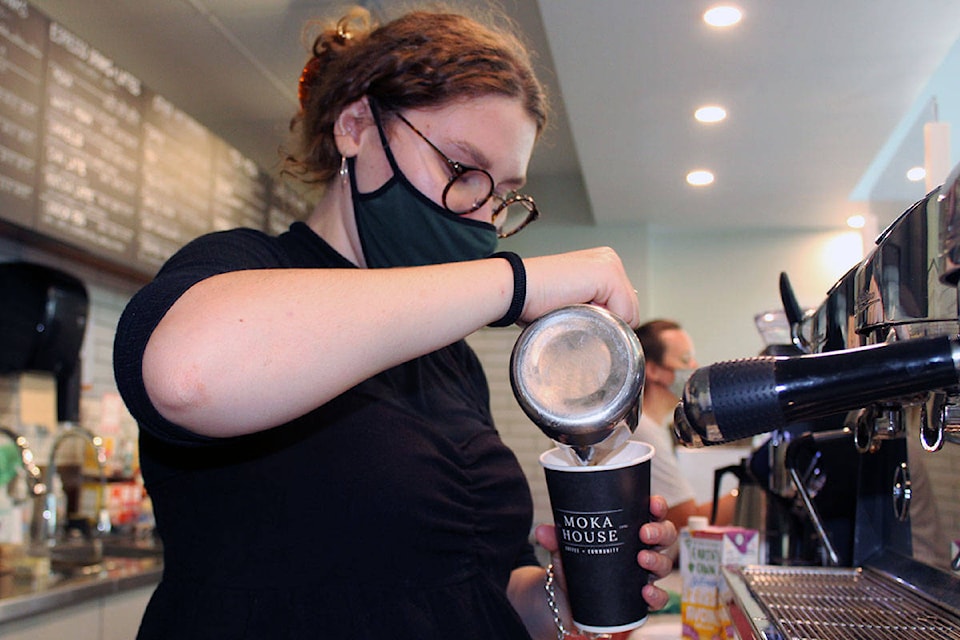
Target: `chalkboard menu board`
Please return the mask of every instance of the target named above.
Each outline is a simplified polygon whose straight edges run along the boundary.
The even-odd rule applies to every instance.
[[[188,241],[210,231],[243,226],[278,233],[307,214],[307,205],[296,192],[265,174],[255,163],[212,133],[94,47],[20,0],[0,0],[0,219],[127,270],[151,276],[169,256]]]
[[[138,262],[158,267],[178,248],[190,240],[212,229],[210,214],[212,169],[215,138],[208,130],[159,95],[149,94],[146,99],[143,122],[143,157],[140,205],[138,216],[140,224],[135,257]]]
[[[24,6],[9,7],[0,3],[0,97],[0,202],[0,213],[8,220],[23,225],[31,224],[36,200],[37,160],[39,156],[39,137],[47,21]]]
[[[56,23],[49,23],[39,188],[36,229],[44,234],[119,260],[129,259],[135,234],[141,151],[141,86],[138,79],[118,68],[115,63]]]
[[[226,144],[218,141],[216,148],[213,182],[213,225],[216,230],[244,227],[263,229],[266,225],[268,199],[270,192],[267,178],[254,163]]]

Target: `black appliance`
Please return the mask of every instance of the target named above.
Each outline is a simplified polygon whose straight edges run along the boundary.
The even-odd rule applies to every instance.
[[[52,267],[24,262],[0,263],[0,372],[7,373],[29,371],[49,372],[54,375],[57,386],[57,421],[79,422],[80,378],[81,378],[80,351],[87,322],[89,303],[86,288],[78,278]]]

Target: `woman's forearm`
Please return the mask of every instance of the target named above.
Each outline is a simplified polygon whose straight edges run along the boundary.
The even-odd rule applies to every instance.
[[[542,567],[526,566],[515,569],[512,573],[507,592],[508,597],[519,614],[532,638],[536,640],[554,640],[557,636],[557,630],[550,610],[547,604],[544,587],[545,579],[545,572]]]
[[[450,344],[502,316],[512,295],[512,274],[508,262],[497,259],[433,268],[373,270],[249,270],[214,276],[195,285],[178,300],[162,320],[148,342],[143,363],[144,380],[152,401],[164,417],[196,432],[220,437],[265,429],[304,414],[382,370]]]

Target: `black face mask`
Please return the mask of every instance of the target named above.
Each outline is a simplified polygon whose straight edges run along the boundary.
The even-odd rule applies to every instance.
[[[491,224],[457,215],[437,204],[414,187],[400,170],[390,149],[378,120],[377,124],[384,150],[394,175],[381,187],[372,193],[360,194],[357,189],[354,157],[347,160],[356,222],[366,264],[371,268],[426,265],[473,260],[489,257],[496,250],[497,234],[495,227]]]

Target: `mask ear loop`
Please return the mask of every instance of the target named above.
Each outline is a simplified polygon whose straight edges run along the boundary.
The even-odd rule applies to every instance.
[[[390,147],[382,122],[381,112],[379,106],[375,100],[370,99],[369,103],[372,116],[376,125],[382,146],[391,168],[395,176],[402,176],[403,174],[396,162],[395,158]]]

